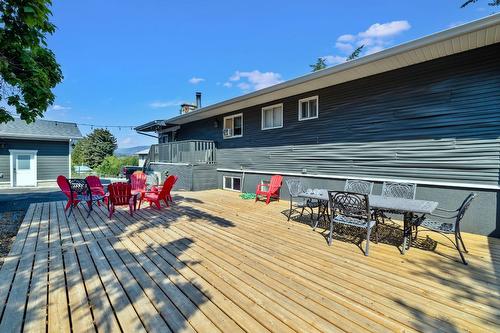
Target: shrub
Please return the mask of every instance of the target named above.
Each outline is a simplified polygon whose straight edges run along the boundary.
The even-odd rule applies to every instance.
[[[117,157],[113,155],[114,156],[109,156],[104,159],[102,163],[98,166],[97,171],[99,174],[109,176],[118,176],[123,166],[129,165],[130,166],[138,166],[138,157],[134,156],[121,157]]]

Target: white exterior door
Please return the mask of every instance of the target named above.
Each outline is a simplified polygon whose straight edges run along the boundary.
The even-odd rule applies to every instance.
[[[11,178],[12,186],[37,186],[37,166],[36,151],[23,151],[20,150],[16,151],[11,151]]]

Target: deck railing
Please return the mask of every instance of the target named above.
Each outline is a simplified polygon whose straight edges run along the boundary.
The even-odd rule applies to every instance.
[[[165,163],[181,163],[204,164],[214,164],[216,161],[216,151],[215,142],[206,140],[190,140],[186,141],[182,141],[152,145],[149,152],[147,164],[156,162]]]

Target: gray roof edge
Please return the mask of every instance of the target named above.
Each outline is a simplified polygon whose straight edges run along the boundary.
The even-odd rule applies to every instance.
[[[179,120],[189,118],[195,115],[225,106],[240,102],[263,95],[330,75],[352,68],[380,60],[387,57],[394,56],[400,53],[423,47],[432,44],[459,36],[463,34],[472,32],[490,27],[500,23],[500,12],[459,26],[444,30],[412,40],[392,47],[376,53],[315,72],[306,74],[266,88],[216,103],[185,114],[167,119],[166,122],[170,123],[174,123]]]

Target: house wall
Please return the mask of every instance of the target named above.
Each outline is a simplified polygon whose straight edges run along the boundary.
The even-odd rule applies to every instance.
[[[183,125],[177,133],[177,140],[197,139],[212,140],[217,144],[217,169],[254,170],[285,173],[287,172],[337,176],[346,178],[350,176],[419,181],[417,196],[437,199],[444,206],[444,201],[451,200],[449,207],[457,206],[471,188],[486,194],[480,195],[474,206],[489,209],[479,210],[481,227],[477,228],[473,217],[467,219],[464,230],[499,235],[497,200],[499,184],[500,157],[500,64],[498,60],[500,44],[490,46],[302,94],[226,114],[243,113],[243,138],[223,139],[222,134],[223,115]],[[277,103],[284,104],[283,128],[261,131],[261,107]],[[319,95],[319,119],[298,121],[298,99]],[[333,187],[343,188],[343,180],[329,180]],[[317,178],[319,183],[326,184],[324,179]],[[216,120],[218,128],[213,127]]]
[[[54,183],[58,175],[62,175],[69,176],[69,141],[50,141],[28,140],[0,139],[0,142],[4,144],[0,148],[0,173],[3,173],[3,178],[0,178],[0,184],[6,185],[10,185],[10,154],[9,150],[13,149],[22,150],[37,150],[37,175],[38,183],[45,182]]]
[[[177,133],[177,140],[198,139],[214,140],[217,144],[218,152],[217,159],[219,168],[239,168],[302,172],[304,168],[309,173],[394,177],[498,185],[500,116],[500,64],[496,57],[500,52],[500,44],[398,70],[267,103],[266,105],[284,103],[284,121],[283,128],[261,131],[261,109],[265,104],[233,112],[243,114],[243,138],[222,139],[223,115],[183,125]],[[298,99],[314,95],[319,95],[319,119],[298,121]],[[214,121],[218,121],[219,127],[214,129]]]
[[[156,172],[161,172],[163,176],[167,171],[169,175],[175,175],[179,177],[175,185],[174,190],[180,190],[197,191],[217,188],[217,172],[215,164],[188,164],[166,163],[151,163],[150,170]],[[164,179],[159,180],[164,182]]]

